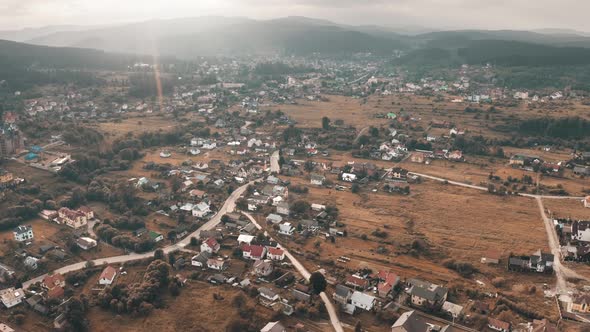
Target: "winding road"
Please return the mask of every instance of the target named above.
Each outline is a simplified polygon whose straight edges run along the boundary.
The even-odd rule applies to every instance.
[[[320,297],[324,303],[329,315],[331,324],[336,332],[342,332],[344,331],[341,323],[338,317],[337,311],[335,307],[325,292],[321,292]],[[308,282],[311,275],[309,271],[288,251],[289,250],[278,243],[278,247],[284,249],[285,255],[291,262],[295,268]],[[246,212],[241,212],[260,230],[264,230],[261,226],[253,217],[253,216]],[[272,237],[271,240],[276,241]],[[265,234],[268,235],[268,234],[265,230]]]
[[[180,250],[187,246],[190,242],[190,237],[199,237],[201,231],[209,230],[217,226],[221,222],[221,218],[224,214],[235,211],[235,203],[253,181],[240,187],[233,191],[215,216],[200,227],[195,231],[176,243],[162,248],[165,254],[175,251]],[[116,264],[153,257],[154,251],[143,253],[132,253],[125,255],[116,256],[92,260],[95,266],[99,266],[111,264]],[[63,274],[80,270],[85,268],[88,262],[78,262],[55,270],[52,272]],[[45,274],[24,282],[23,283],[23,288],[27,288],[33,284],[42,281],[47,274]]]

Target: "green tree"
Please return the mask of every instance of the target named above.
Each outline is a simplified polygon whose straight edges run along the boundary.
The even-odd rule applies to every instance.
[[[322,119],[322,128],[325,130],[329,130],[330,128],[330,122],[331,122],[329,118],[325,116]]]
[[[314,293],[319,294],[325,290],[327,286],[327,282],[323,274],[319,272],[315,272],[311,274],[310,279],[310,283]]]

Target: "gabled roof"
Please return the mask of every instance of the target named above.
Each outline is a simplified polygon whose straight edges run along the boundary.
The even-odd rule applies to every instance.
[[[502,329],[508,331],[510,328],[510,323],[499,320],[494,318],[488,317],[488,324],[491,326]]]
[[[115,268],[111,266],[107,266],[102,272],[100,276],[99,280],[104,279],[109,280],[113,280],[116,274],[116,270]]]
[[[414,311],[409,311],[403,313],[396,321],[392,326],[391,332],[395,332],[399,331],[408,332],[426,332],[428,327],[426,321],[419,315]]]

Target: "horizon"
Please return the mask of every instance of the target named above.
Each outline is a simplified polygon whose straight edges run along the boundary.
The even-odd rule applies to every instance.
[[[173,0],[171,7],[170,2],[154,1],[144,3],[138,0],[131,0],[121,3],[111,0],[105,0],[100,3],[96,3],[86,0],[55,0],[51,1],[29,0],[7,0],[8,3],[0,4],[0,31],[12,31],[73,26],[86,29],[94,27],[120,25],[156,20],[169,20],[206,17],[241,17],[257,20],[269,20],[294,16],[332,21],[337,24],[357,26],[368,25],[397,29],[424,30],[436,31],[441,30],[508,30],[525,31],[548,30],[564,30],[586,33],[590,33],[590,24],[586,19],[584,13],[590,10],[590,4],[581,4],[568,0],[556,5],[552,2],[544,0],[536,1],[520,0],[512,1],[507,12],[504,0],[491,4],[477,0],[457,0],[444,4],[437,0],[395,1],[376,0],[361,4],[351,1],[341,1],[323,0],[319,1],[303,0],[223,0],[217,1],[207,0],[194,3],[188,0]],[[527,14],[515,13],[520,10]]]

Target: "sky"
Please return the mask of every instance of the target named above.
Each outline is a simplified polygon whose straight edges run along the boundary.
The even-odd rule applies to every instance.
[[[590,10],[590,1],[582,0],[386,0],[98,0],[0,0],[0,30],[13,30],[29,27],[39,27],[51,25],[100,25],[168,18],[208,16],[241,16],[259,19],[265,19],[289,16],[303,16],[326,19],[341,23],[358,25],[369,24],[398,27],[403,26],[424,27],[438,29],[511,29],[520,30],[548,28],[571,29],[590,32],[590,21],[586,18]]]

